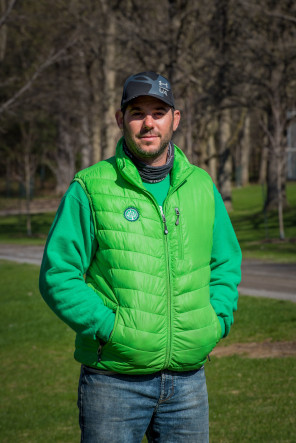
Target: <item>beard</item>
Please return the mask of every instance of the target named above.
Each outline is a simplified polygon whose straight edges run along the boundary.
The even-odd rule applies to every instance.
[[[162,155],[164,151],[168,148],[170,142],[173,134],[173,121],[169,130],[163,137],[159,137],[160,142],[158,146],[157,146],[152,149],[149,148],[149,144],[147,147],[143,147],[140,142],[138,144],[132,136],[130,132],[124,122],[123,127],[123,132],[124,138],[128,148],[135,156],[141,160],[145,159],[155,159]],[[140,133],[135,136],[142,136],[149,133],[151,131],[144,131]],[[153,133],[156,135],[160,135]]]

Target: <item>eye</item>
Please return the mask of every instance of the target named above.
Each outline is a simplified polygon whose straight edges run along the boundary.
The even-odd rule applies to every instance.
[[[136,111],[131,111],[131,115],[132,117],[141,118],[143,114],[141,111],[138,111],[134,110]]]
[[[159,111],[155,111],[154,114],[154,118],[162,118],[165,114],[165,112],[161,110],[157,110]]]

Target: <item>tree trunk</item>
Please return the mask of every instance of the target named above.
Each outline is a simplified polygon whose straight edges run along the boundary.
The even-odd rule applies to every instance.
[[[0,62],[4,60],[6,50],[7,36],[7,27],[4,23],[0,29]],[[7,7],[6,2],[5,0],[0,0],[0,17],[3,15],[6,10]]]
[[[59,118],[58,127],[57,160],[56,179],[57,177],[56,192],[59,196],[65,193],[74,176],[75,172],[75,151],[73,145],[73,141],[71,135],[70,123],[69,122],[65,115],[60,113]]]
[[[191,97],[187,95],[185,99],[185,106],[186,126],[186,148],[185,152],[190,162],[193,163],[193,145],[192,124],[192,110]]]
[[[226,109],[221,112],[219,123],[218,135],[219,145],[219,173],[218,177],[219,189],[223,199],[225,206],[228,211],[232,210],[232,194],[231,189],[232,167],[232,159],[229,144],[231,132],[230,126],[231,118],[229,109]]]
[[[286,192],[285,165],[285,147],[284,126],[281,120],[281,113],[279,105],[274,105],[268,117],[268,130],[270,145],[267,170],[267,198],[265,204],[265,209],[269,210],[278,209],[279,213],[279,218],[281,218],[282,209],[287,207]],[[280,225],[282,223],[279,219]]]
[[[20,183],[23,184],[24,182],[25,194],[26,222],[27,236],[30,237],[32,236],[31,209],[32,187],[33,180],[36,169],[36,160],[34,161],[32,150],[33,145],[34,141],[34,134],[35,132],[31,121],[27,122],[22,121],[20,124],[22,139],[23,150],[22,157],[23,162],[21,165],[22,170],[19,176]]]
[[[266,182],[267,178],[267,170],[268,158],[269,150],[265,145],[262,149],[260,163],[259,180],[259,184],[263,184]]]
[[[56,164],[55,174],[56,176],[56,193],[59,195],[63,195],[66,191],[74,176],[75,172],[75,163],[77,142],[76,125],[78,120],[75,111],[76,105],[75,96],[73,101],[66,84],[73,83],[72,73],[72,67],[68,60],[57,65],[56,75],[56,82],[58,94],[58,99],[56,115],[57,121],[57,141]]]
[[[30,160],[30,156],[29,147],[27,146],[25,148],[24,157],[24,161],[25,183],[25,187],[26,209],[26,222],[27,236],[30,237],[32,236],[31,212],[31,177]]]
[[[78,131],[77,138],[79,141],[79,146],[81,157],[81,168],[83,169],[87,167],[91,164],[91,156],[92,150],[90,136],[89,113],[90,100],[89,99],[89,85],[87,80],[86,63],[84,53],[82,49],[79,49],[73,62],[73,82],[76,93],[78,97],[79,108],[76,112],[76,117],[78,120]]]
[[[216,147],[214,134],[211,134],[208,139],[208,158],[209,156],[208,165],[208,171],[214,183],[217,185],[217,160]]]
[[[282,170],[283,168],[282,163],[282,159],[279,159],[278,163],[277,164],[277,183],[278,203],[278,209],[279,229],[279,235],[282,241],[285,237],[284,229],[283,210],[283,203],[282,182]]]
[[[96,58],[93,62],[90,68],[89,75],[89,79],[91,86],[91,103],[91,117],[90,122],[91,126],[92,148],[93,146],[92,159],[92,163],[96,163],[102,160],[102,103],[101,84],[99,76],[100,68],[100,63]]]
[[[217,161],[217,154],[215,136],[216,133],[218,128],[218,123],[216,119],[213,119],[208,125],[208,138],[207,142],[208,154],[208,171],[212,179],[216,186],[218,186],[217,171],[217,166],[218,168]]]
[[[116,68],[116,46],[115,42],[116,26],[114,14],[106,14],[106,20],[108,20],[105,41],[105,56],[103,68],[104,76],[104,97],[105,109],[104,114],[105,136],[105,143],[103,155],[103,158],[108,158],[114,155],[117,141],[117,132],[115,119],[116,105],[115,107],[116,96],[115,92]]]
[[[249,164],[251,147],[250,126],[250,116],[248,113],[245,118],[243,136],[241,144],[241,183],[240,183],[243,187],[249,184]]]

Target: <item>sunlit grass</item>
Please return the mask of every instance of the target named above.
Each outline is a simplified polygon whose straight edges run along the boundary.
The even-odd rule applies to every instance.
[[[49,443],[54,442],[69,443],[78,442],[80,438],[78,422],[77,389],[79,366],[73,359],[74,341],[74,333],[53,314],[41,298],[38,289],[38,266],[17,264],[0,261],[1,296],[0,351],[1,364],[0,373],[1,377],[0,392],[2,399],[0,413],[0,442]],[[210,421],[211,443],[220,442],[281,441],[292,442],[295,435],[295,358],[269,359],[250,359],[238,356],[219,358],[213,356],[206,368],[210,407]],[[272,340],[293,340],[296,321],[296,304],[284,301],[241,297],[239,301],[239,308],[229,337],[220,346],[241,342]]]
[[[249,186],[245,188],[233,189],[233,204],[234,210],[230,213],[230,217],[243,252],[243,258],[257,258],[265,260],[292,261],[296,261],[296,183],[287,183],[287,196],[289,207],[285,210],[284,215],[285,241],[280,241],[279,235],[278,213],[275,211],[263,213],[263,195],[262,188],[258,185]]]

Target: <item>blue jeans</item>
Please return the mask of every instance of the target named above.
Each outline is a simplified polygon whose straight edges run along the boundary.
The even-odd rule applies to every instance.
[[[81,441],[88,443],[140,443],[145,433],[149,442],[170,443],[204,443],[209,441],[208,406],[208,400],[204,368],[194,371],[180,372],[163,371],[148,375],[128,375],[96,372],[89,368],[82,366],[79,384],[78,402],[81,433]]]

